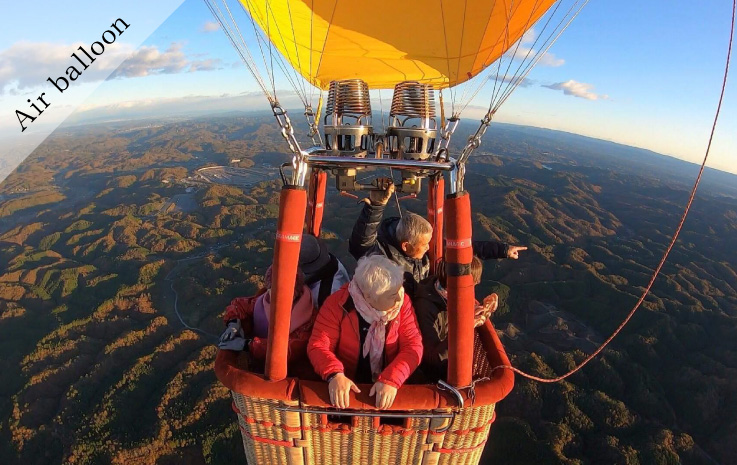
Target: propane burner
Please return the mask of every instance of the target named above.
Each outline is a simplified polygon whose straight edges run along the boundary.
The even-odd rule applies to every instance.
[[[324,119],[324,125],[325,143],[328,154],[336,156],[365,157],[373,144],[373,134],[370,99],[368,85],[360,79],[333,81],[330,84]]]
[[[391,119],[390,126],[387,131],[387,147],[393,157],[402,159],[425,160],[433,154],[437,132],[437,123],[435,119],[435,100],[433,87],[429,84],[424,84],[414,81],[405,81],[396,85],[393,96],[390,115]]]

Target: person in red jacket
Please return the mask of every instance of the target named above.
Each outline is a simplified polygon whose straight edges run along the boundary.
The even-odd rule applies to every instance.
[[[418,366],[422,359],[422,340],[410,298],[404,293],[402,268],[385,257],[377,255],[360,258],[352,281],[330,296],[319,310],[308,345],[307,354],[318,376],[329,383],[330,402],[338,408],[348,408],[350,391],[361,392],[355,383],[374,383],[369,394],[376,397],[376,407],[384,409],[391,407],[397,391]]]
[[[226,309],[223,319],[227,327],[220,340],[219,348],[231,350],[245,350],[249,352],[253,361],[258,363],[266,359],[268,329],[271,312],[271,290],[272,267],[268,267],[264,277],[265,287],[254,296],[248,297],[241,297],[234,299]],[[315,315],[310,289],[305,284],[304,274],[298,270],[295,286],[293,306],[291,315],[288,358],[288,362],[306,360],[306,349]]]

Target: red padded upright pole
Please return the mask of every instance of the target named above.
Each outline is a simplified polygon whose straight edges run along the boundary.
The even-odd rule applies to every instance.
[[[292,186],[283,186],[280,197],[279,215],[275,240],[271,295],[271,302],[272,314],[270,320],[265,372],[266,377],[274,382],[284,379],[287,375],[287,365],[288,343],[291,312],[305,215],[307,199],[307,194],[305,188]]]
[[[308,203],[307,232],[319,237],[324,210],[324,205],[327,181],[327,173],[321,170],[313,169],[310,183]]]
[[[430,243],[429,254],[431,262],[431,274],[437,273],[437,264],[443,256],[443,236],[444,216],[443,212],[445,196],[444,194],[445,186],[444,179],[442,175],[430,177],[429,183],[428,204],[428,220],[431,224],[433,228],[433,235]]]
[[[446,202],[447,222],[446,245],[446,266],[448,301],[448,324],[449,328],[448,339],[448,383],[457,387],[469,386],[472,380],[472,370],[474,346],[474,282],[469,270],[473,258],[470,195],[466,192],[448,195]]]

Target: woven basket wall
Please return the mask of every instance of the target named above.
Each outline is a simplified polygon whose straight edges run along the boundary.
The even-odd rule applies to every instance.
[[[285,407],[300,407],[298,402],[291,403],[251,397],[232,391],[233,407],[237,414],[248,464],[330,465],[369,464],[475,465],[479,463],[494,417],[494,404],[467,407],[459,411],[453,419],[408,418],[386,424],[387,420],[376,417],[330,417],[324,414],[291,412],[280,410]],[[477,339],[474,369],[477,377],[488,375],[489,365]],[[450,413],[450,410],[438,410],[437,413]]]
[[[447,431],[438,432],[446,427],[450,419],[409,418],[403,420],[401,425],[385,424],[377,417],[329,417],[325,415],[312,413],[285,412],[277,408],[296,405],[262,399],[252,398],[233,392],[234,408],[237,413],[248,464],[305,464],[309,465],[388,464],[441,464],[474,465],[478,463],[489,433],[494,415],[494,405],[465,408],[456,415]]]

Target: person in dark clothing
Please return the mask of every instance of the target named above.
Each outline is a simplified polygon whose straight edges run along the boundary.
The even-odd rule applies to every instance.
[[[299,257],[299,266],[305,275],[305,283],[310,289],[315,306],[319,309],[328,297],[351,280],[345,267],[333,254],[329,253],[325,244],[322,240],[311,234],[303,234]]]
[[[430,260],[427,253],[432,235],[432,226],[421,216],[411,213],[405,213],[402,224],[414,226],[410,232],[415,236],[415,241],[410,237],[403,237],[399,234],[400,218],[389,218],[382,221],[384,206],[380,205],[366,204],[363,209],[354,227],[349,243],[349,250],[356,259],[366,255],[379,254],[385,256],[402,267],[404,272],[404,284],[406,292],[411,296],[414,291],[414,285],[428,275],[430,270]],[[409,228],[405,227],[402,232],[406,234]]]
[[[419,284],[413,302],[423,342],[423,358],[420,368],[425,377],[434,382],[441,379],[446,379],[448,366],[448,333],[447,300],[445,262],[441,260],[438,269],[438,275],[427,278]],[[491,294],[480,304],[476,301],[475,327],[481,326],[498,307],[498,294]],[[481,260],[474,256],[471,266],[471,274],[476,285],[480,283],[483,267]]]
[[[383,219],[385,207],[394,190],[394,186],[389,179],[382,182],[389,187],[384,190],[371,191],[354,226],[349,242],[349,252],[357,259],[366,255],[381,254],[403,267],[405,274],[405,290],[413,297],[417,283],[428,277],[430,270],[430,260],[427,253],[432,235],[432,227],[429,222],[420,216],[412,213],[406,213],[402,218],[394,217]],[[505,258],[518,259],[520,251],[525,251],[527,247],[511,245],[496,241],[473,241],[472,245],[475,255],[484,260]]]

